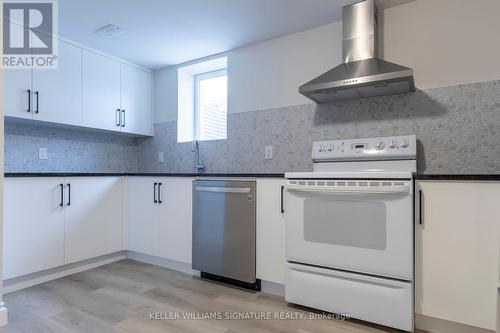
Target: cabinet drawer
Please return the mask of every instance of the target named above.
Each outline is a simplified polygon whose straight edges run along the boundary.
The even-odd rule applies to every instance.
[[[296,264],[286,263],[286,280],[285,295],[288,302],[294,303],[335,313],[349,315],[350,317],[401,329],[411,331],[413,326],[412,291],[411,283],[402,281],[382,279],[376,277]]]

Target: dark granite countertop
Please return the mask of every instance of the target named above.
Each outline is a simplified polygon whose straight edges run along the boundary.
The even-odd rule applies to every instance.
[[[70,173],[56,173],[52,172],[30,173],[15,173],[5,173],[5,177],[93,177],[116,176],[147,177],[186,177],[209,178],[284,178],[284,173]],[[414,173],[414,180],[442,180],[465,181],[500,181],[500,174],[432,174]]]
[[[194,177],[234,178],[284,178],[284,173],[62,173],[52,172],[30,173],[24,173],[10,172],[5,174],[5,177],[94,177],[117,176],[146,177]]]
[[[500,174],[427,174],[417,173],[413,175],[415,180],[443,180],[464,181],[500,181]]]

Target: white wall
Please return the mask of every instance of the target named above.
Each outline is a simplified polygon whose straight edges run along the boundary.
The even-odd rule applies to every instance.
[[[417,87],[421,89],[443,86],[500,79],[500,45],[499,41],[500,23],[500,0],[417,0],[407,4],[387,9],[381,13],[380,32],[380,53],[384,59],[414,68]],[[298,93],[298,87],[316,76],[341,63],[341,23],[338,22],[310,30],[248,46],[225,53],[228,58],[229,89],[228,94],[228,112],[233,113],[265,109],[307,103],[311,102]],[[177,67],[171,67],[156,72],[156,122],[168,121],[177,119]]]
[[[251,45],[222,54],[217,56],[227,56],[228,66],[228,112],[233,113],[308,103],[309,100],[298,93],[298,86],[306,82],[341,62],[341,54],[339,46],[341,42],[341,23],[337,22],[314,29]],[[177,120],[177,70],[179,66],[174,66],[157,71],[155,75],[155,122]],[[194,61],[182,66],[198,62]],[[214,58],[215,56],[201,60]]]
[[[396,62],[413,68],[417,86],[422,89],[443,86],[500,79],[500,0],[417,0],[407,4],[385,10],[383,20],[383,42],[382,49],[384,58],[389,61]]]

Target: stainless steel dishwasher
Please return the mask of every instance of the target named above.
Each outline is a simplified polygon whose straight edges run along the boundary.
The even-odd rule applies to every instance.
[[[251,181],[205,180],[195,180],[193,188],[193,249],[192,268],[201,272],[201,277],[228,283],[255,290],[260,290],[260,281],[256,279],[256,205],[255,201],[256,183]]]

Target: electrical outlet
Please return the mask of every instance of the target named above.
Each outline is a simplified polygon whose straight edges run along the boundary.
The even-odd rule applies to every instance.
[[[160,163],[164,163],[164,152],[159,152],[158,155],[158,162]]]
[[[46,160],[48,159],[48,155],[47,148],[43,147],[39,147],[38,152],[38,159],[41,160]]]
[[[265,159],[268,160],[272,160],[273,158],[273,146],[266,146],[265,149]]]

